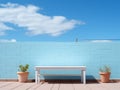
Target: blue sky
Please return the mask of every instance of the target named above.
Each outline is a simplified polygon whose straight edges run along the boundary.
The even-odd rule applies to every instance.
[[[85,40],[92,39],[97,40],[120,39],[120,4],[120,0],[0,0],[0,41],[50,41],[71,42],[75,41],[76,37],[79,40]]]

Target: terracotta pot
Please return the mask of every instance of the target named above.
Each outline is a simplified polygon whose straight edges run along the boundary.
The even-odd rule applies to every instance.
[[[108,83],[110,80],[110,74],[112,73],[108,72],[100,72],[100,76],[101,82],[106,83]]]
[[[18,81],[21,82],[27,82],[28,78],[28,76],[29,72],[17,72],[18,76]]]

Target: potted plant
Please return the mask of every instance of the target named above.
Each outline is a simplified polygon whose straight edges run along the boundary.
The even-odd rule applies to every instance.
[[[18,76],[18,81],[21,82],[27,82],[28,78],[28,76],[29,72],[27,70],[29,69],[29,65],[27,63],[25,66],[21,65],[19,65],[19,72],[17,72]]]
[[[107,83],[111,80],[110,79],[111,70],[109,66],[104,66],[104,67],[99,69],[100,71],[100,76],[101,82],[106,83]]]

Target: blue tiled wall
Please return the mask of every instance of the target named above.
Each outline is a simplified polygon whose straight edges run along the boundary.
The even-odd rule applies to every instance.
[[[34,79],[34,66],[39,65],[50,65],[54,66],[63,65],[61,66],[67,65],[69,66],[70,65],[74,66],[79,65],[83,65],[87,66],[87,73],[88,79],[93,79],[91,78],[93,77],[99,79],[99,69],[101,66],[108,65],[111,67],[112,71],[111,78],[116,79],[120,79],[120,55],[120,42],[111,42],[103,43],[83,42],[77,42],[79,43],[71,42],[17,42],[15,43],[0,43],[0,79],[17,79],[17,75],[16,72],[18,71],[18,67],[20,64],[24,64],[28,63],[30,65],[29,72],[30,72],[29,79]],[[62,71],[42,71],[42,73],[65,73]],[[81,72],[75,71],[66,71],[66,73],[79,73]],[[91,76],[92,76],[92,77],[88,77]]]

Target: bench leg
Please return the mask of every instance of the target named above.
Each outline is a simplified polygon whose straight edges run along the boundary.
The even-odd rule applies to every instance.
[[[35,71],[35,82],[37,85],[40,81],[40,70],[38,71],[39,70]]]
[[[83,74],[83,84],[86,84],[86,71],[84,69]]]
[[[40,73],[40,69],[38,72],[38,83],[40,83],[40,75],[41,77]]]
[[[35,71],[35,82],[37,85],[38,81],[38,71]]]
[[[86,84],[86,72],[87,71],[83,70],[81,72],[81,82],[84,84]]]
[[[83,71],[81,69],[81,81],[83,84]]]

